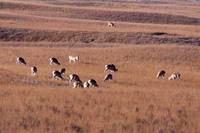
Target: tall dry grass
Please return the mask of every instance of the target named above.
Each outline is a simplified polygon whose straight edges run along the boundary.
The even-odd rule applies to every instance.
[[[140,133],[149,132],[190,132],[194,133],[200,131],[199,124],[199,94],[200,84],[199,80],[200,70],[199,72],[200,64],[199,59],[200,55],[200,51],[199,47],[160,46],[133,46],[129,47],[107,48],[11,48],[0,48],[0,79],[1,83],[0,90],[0,128],[1,132],[93,132],[142,132]],[[63,67],[67,67],[67,75],[71,73],[78,73],[83,81],[92,77],[97,80],[100,86],[98,89],[72,89],[72,86],[66,81],[56,81],[50,78],[51,71],[61,67],[51,66],[48,65],[48,58],[55,55],[61,62]],[[102,80],[104,76],[104,63],[115,63],[120,71],[114,74],[114,81],[104,83]],[[163,67],[167,72],[167,77],[173,72],[179,71],[182,75],[182,81],[156,80],[156,73]],[[76,64],[69,64],[67,61],[67,55],[80,55],[80,61]],[[24,56],[28,63],[28,66],[19,66],[14,63],[17,56]],[[37,65],[39,69],[38,77],[30,77],[30,65]]]
[[[0,48],[0,133],[15,132],[23,133],[28,132],[46,132],[59,133],[63,132],[74,133],[199,133],[200,131],[200,63],[200,48],[193,46],[177,46],[178,39],[175,44],[158,43],[162,45],[147,45],[151,43],[147,41],[146,45],[129,45],[123,46],[122,43],[128,41],[123,38],[131,37],[135,40],[139,38],[140,44],[146,35],[151,35],[149,41],[153,38],[153,33],[159,32],[163,32],[164,36],[157,36],[161,41],[166,39],[169,35],[171,40],[178,38],[184,42],[188,40],[187,44],[192,44],[191,40],[195,40],[198,45],[199,33],[199,5],[184,3],[170,4],[113,3],[105,2],[97,3],[87,2],[83,4],[73,1],[66,1],[61,5],[52,1],[31,0],[0,0],[0,28],[1,39],[0,46],[5,46]],[[68,83],[67,76],[72,73],[77,73],[83,81],[93,78],[96,79],[100,87],[98,88],[83,89],[79,88],[73,89],[71,84]],[[118,67],[119,71],[113,74],[115,80],[108,82],[102,82],[105,75],[104,68],[104,64],[113,63]],[[59,81],[52,79],[51,72],[62,67],[66,68],[66,73],[64,77],[64,81]],[[82,36],[81,37],[106,40],[106,35],[110,37],[107,43],[95,42],[82,42],[81,38],[74,37],[74,31]],[[107,19],[121,21],[119,14],[127,17],[123,18],[128,22],[115,22],[117,28],[107,28]],[[172,72],[180,72],[182,76],[180,81],[168,81],[167,78]],[[68,55],[80,55],[80,62],[73,64],[69,64],[67,60]],[[62,66],[49,66],[49,57],[56,57],[61,61]],[[166,78],[163,80],[156,79],[157,72],[161,69],[167,70]],[[29,65],[26,66],[14,64],[18,56],[24,57]],[[38,75],[35,77],[31,77],[30,66],[34,65],[38,67]],[[69,41],[65,35],[70,32],[74,38],[79,41]],[[22,40],[24,30],[35,31],[33,35],[30,31]],[[121,38],[122,42],[112,42],[112,38],[117,39]],[[84,36],[83,32],[90,32],[91,36]],[[141,32],[141,35],[137,36],[129,33]],[[95,36],[91,33],[96,32],[102,33]],[[42,36],[34,38],[34,34]],[[67,48],[64,46],[71,47],[80,47],[78,48]],[[103,15],[99,20],[98,15]],[[46,35],[50,31],[52,35]],[[134,19],[132,19],[132,15],[135,15]],[[155,23],[159,20],[159,25]],[[170,22],[167,18],[171,17]],[[107,15],[111,13],[115,15]],[[17,33],[13,31],[17,29]]]

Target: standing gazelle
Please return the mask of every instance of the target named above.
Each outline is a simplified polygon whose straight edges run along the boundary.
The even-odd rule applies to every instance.
[[[60,63],[57,58],[53,57],[48,59],[50,60],[49,61],[50,65],[57,64],[55,65],[60,65]]]
[[[79,56],[69,56],[68,58],[70,63],[73,62],[79,61]]]
[[[115,26],[114,23],[109,21],[107,24],[108,27],[114,27]]]
[[[32,76],[36,76],[38,70],[36,66],[32,66],[31,68],[31,72]]]
[[[157,74],[156,78],[157,77],[158,79],[162,78],[160,79],[164,79],[166,72],[165,70],[160,70]]]
[[[52,74],[53,78],[58,80],[59,79],[63,80],[62,74],[60,73],[61,72],[56,70],[52,72]]]
[[[26,62],[24,58],[20,57],[18,57],[16,61],[16,64],[21,64],[26,65]]]
[[[107,74],[104,78],[103,82],[104,81],[108,81],[106,80],[110,81],[108,80],[113,80],[113,75],[111,74]]]
[[[112,72],[117,72],[118,70],[114,64],[109,64],[105,65],[105,70],[103,71],[107,71],[108,70]]]

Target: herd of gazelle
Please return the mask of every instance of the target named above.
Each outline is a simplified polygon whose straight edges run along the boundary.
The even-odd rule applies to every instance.
[[[180,80],[181,78],[181,74],[177,72],[176,73],[172,73],[170,77],[168,77],[168,80]],[[157,78],[160,79],[164,79],[166,72],[165,70],[160,70],[157,75]]]
[[[82,82],[77,74],[72,74],[70,75],[69,76],[69,81],[73,84],[73,88],[80,87],[86,88],[91,87],[98,87],[98,86],[97,82],[93,79],[89,79],[89,80],[83,83]],[[52,72],[52,77],[55,79],[62,79],[63,81],[63,76],[65,72],[65,68],[60,69],[62,70],[56,70]],[[115,72],[118,71],[118,70],[114,64],[108,64],[106,65],[105,66],[105,71]],[[180,74],[178,73],[174,73],[167,79],[170,80],[175,80],[180,79]],[[50,65],[56,64],[54,65],[60,65],[60,62],[54,57],[53,57],[49,59]],[[76,63],[75,62],[79,60],[79,56],[69,56],[68,58],[70,63],[72,62]],[[162,70],[158,72],[157,77],[159,79],[163,79],[166,73],[164,70]],[[22,64],[26,65],[26,61],[22,57],[18,57],[17,60],[17,64]],[[104,78],[104,81],[109,80],[113,80],[113,76],[110,72],[109,74],[106,74]],[[38,71],[36,66],[32,66],[31,68],[31,72],[34,77],[37,73],[37,71]],[[108,27],[115,27],[115,25],[114,23],[109,21],[107,24]]]
[[[98,87],[96,80],[92,79],[90,79],[83,83],[80,79],[78,75],[76,74],[70,74],[69,76],[69,80],[71,84],[72,82],[73,88],[80,87],[85,88],[94,87]],[[63,80],[64,79],[63,77],[65,73],[66,69],[64,68],[63,68],[59,70],[54,70],[52,73],[52,77],[55,79],[59,79]],[[118,71],[118,70],[114,64],[108,64],[106,65],[105,66],[105,71],[115,72]],[[181,74],[179,73],[174,73],[167,79],[170,80],[180,80]],[[48,59],[50,60],[49,61],[50,65],[61,65],[57,58],[53,57]],[[68,56],[68,59],[70,63],[76,63],[74,62],[79,61],[79,56]],[[157,78],[160,79],[164,79],[166,72],[165,70],[160,70],[157,75]],[[16,64],[21,64],[25,65],[27,64],[24,58],[23,57],[19,57],[18,56]],[[36,76],[38,71],[38,68],[36,66],[32,66],[31,68],[31,72],[32,76]],[[109,74],[106,74],[103,80],[104,81],[109,80],[113,80],[113,75],[111,73],[107,73]],[[114,23],[109,21],[107,24],[108,27],[115,27],[115,25]]]
[[[74,88],[78,87],[85,88],[93,87],[97,87],[99,86],[96,81],[97,80],[91,79],[90,79],[86,81],[83,83],[77,74],[70,74],[69,77],[69,82],[72,83],[73,87]],[[59,79],[64,80],[63,76],[64,76],[66,70],[67,69],[63,68],[59,70],[56,70],[52,71],[52,76],[53,78],[58,80]],[[108,64],[106,65],[105,66],[105,71],[114,72],[118,71],[118,70],[114,64]],[[49,64],[52,65],[61,65],[57,58],[53,57],[51,58],[49,58]],[[24,58],[22,57],[17,57],[16,65],[17,64],[21,64],[25,65],[27,64]],[[31,66],[31,74],[32,76],[36,76],[37,75],[38,69],[36,66]],[[113,75],[111,73],[107,73],[109,74],[106,74],[103,80],[104,81],[114,80],[113,79]],[[69,58],[68,58],[70,63],[73,62],[79,61],[79,56],[69,56]]]
[[[175,73],[174,73],[167,79],[170,80],[180,80],[181,78],[180,79],[181,75],[181,74],[177,72]],[[164,79],[166,72],[165,70],[160,70],[157,75],[157,78],[160,79]],[[108,27],[115,27],[115,24],[114,23],[109,21],[107,24]],[[106,76],[109,77],[112,79],[112,75],[111,74],[109,75]]]
[[[180,80],[181,78],[180,79],[181,75],[180,73],[176,72],[177,73],[173,73],[168,79],[169,80]],[[160,70],[157,75],[157,78],[160,79],[164,79],[166,72],[165,70]],[[115,27],[115,24],[114,23],[109,21],[107,24],[108,27]],[[106,76],[112,79],[112,75],[110,74],[109,74]]]
[[[70,74],[69,76],[69,80],[71,84],[72,82],[73,88],[79,87],[86,88],[93,87],[97,87],[99,86],[96,81],[97,80],[91,79],[90,79],[86,81],[83,83],[80,78],[77,74]],[[58,80],[59,79],[63,80],[64,79],[63,77],[65,73],[66,69],[65,68],[61,68],[63,69],[57,70],[52,71],[52,76],[53,78]],[[118,70],[114,64],[109,64],[105,65],[105,73],[106,71],[113,72],[117,72]],[[53,57],[51,58],[49,58],[49,64],[52,65],[61,65],[57,58]],[[170,80],[180,80],[181,75],[179,74],[181,73],[174,73],[167,79]],[[166,72],[165,70],[160,70],[157,75],[157,78],[160,79],[164,79]],[[69,56],[68,59],[70,63],[73,62],[79,61],[79,56]],[[18,57],[16,63],[17,64],[21,64],[25,65],[27,64],[24,58],[22,57]],[[111,73],[107,73],[109,74],[106,74],[103,80],[104,81],[114,80],[113,79],[113,75]],[[32,76],[36,76],[37,72],[38,72],[38,68],[36,66],[32,66],[31,68],[31,72]]]

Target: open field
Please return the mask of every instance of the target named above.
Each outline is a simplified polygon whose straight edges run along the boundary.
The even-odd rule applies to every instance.
[[[198,0],[172,1],[159,0],[151,1],[143,0],[139,2],[126,0],[122,1],[117,1],[108,0],[107,2],[99,0],[95,1],[41,0],[0,0],[0,118],[0,133],[15,132],[46,132],[59,133],[63,132],[76,133],[200,133],[200,37],[200,3]],[[73,89],[71,84],[69,84],[67,76],[72,73],[77,73],[83,81],[93,78],[97,80],[100,88],[91,88],[87,89],[77,88]],[[102,82],[106,72],[104,72],[104,64],[113,63],[118,67],[119,71],[114,73],[114,81]],[[66,73],[64,77],[64,81],[58,80],[54,80],[51,76],[51,71],[66,67]],[[180,72],[182,77],[181,81],[168,81],[167,78],[174,72]],[[54,56],[58,58],[62,66],[49,66],[49,58]],[[161,69],[165,69],[167,71],[165,80],[160,80],[156,79],[157,72]],[[67,59],[69,55],[76,55],[80,56],[80,61],[74,64],[70,64]],[[15,63],[18,56],[24,57],[27,62],[27,66],[19,65]],[[31,76],[30,67],[34,65],[38,67],[38,75],[35,77]],[[107,21],[113,21],[116,26],[112,28],[107,27]]]

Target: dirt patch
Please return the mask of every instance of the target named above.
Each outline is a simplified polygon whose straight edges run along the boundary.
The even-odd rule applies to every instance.
[[[22,29],[0,28],[0,41],[5,42],[11,42],[9,41],[16,42],[49,42],[53,43],[57,42],[66,43],[65,47],[66,46],[68,46],[68,43],[72,43],[70,44],[77,43],[82,44],[81,48],[82,47],[87,46],[94,43],[101,45],[101,43],[115,43],[120,44],[118,43],[127,44],[175,44],[173,43],[180,44],[196,45],[200,46],[200,38],[186,37],[181,36],[173,34],[163,33],[158,32],[152,33],[136,33],[104,32],[91,32],[75,31],[77,32],[71,31],[42,31],[34,30]]]
[[[56,7],[52,7],[40,5],[37,5],[23,4],[4,2],[0,2],[0,8],[2,9],[23,10],[31,11],[31,14],[40,15],[40,16],[59,17],[75,18],[82,19],[96,20],[111,21],[129,22],[144,23],[167,24],[179,24],[196,25],[200,25],[200,19],[198,18],[187,17],[183,16],[175,15],[171,15],[156,13],[133,12],[119,11],[107,11],[101,10],[81,9],[68,8]]]

